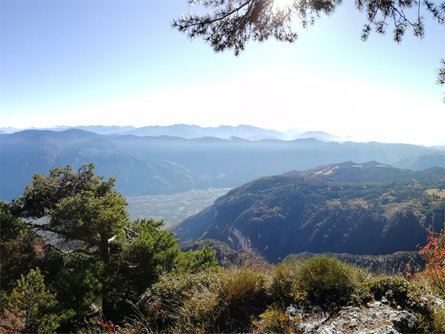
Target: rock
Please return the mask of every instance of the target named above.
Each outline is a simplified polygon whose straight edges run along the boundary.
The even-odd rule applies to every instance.
[[[434,296],[435,295],[429,294],[423,295],[425,296],[420,297],[420,302],[426,306],[430,308],[434,308],[443,304],[444,304],[444,300]]]
[[[418,319],[416,315],[405,310],[401,310],[403,311],[399,311],[393,312],[390,316],[390,320],[392,323],[395,329],[401,332],[405,333],[416,332]]]
[[[336,329],[334,325],[332,326],[330,326],[324,327],[318,330],[317,333],[322,334],[338,334],[342,333],[337,330]]]
[[[367,329],[363,330],[357,332],[357,334],[396,334],[400,333],[398,332],[393,328],[390,326],[386,325],[382,325],[382,326],[375,328],[371,329]]]
[[[299,332],[305,334],[311,334],[316,333],[316,329],[314,325],[309,323],[308,324],[304,323],[298,326]]]
[[[297,307],[296,305],[292,304],[291,305],[287,307],[286,312],[290,317],[294,317],[303,313],[303,311],[302,309]]]
[[[328,314],[320,312],[304,313],[304,311],[292,305],[286,309],[289,315],[298,316],[302,319],[298,329],[298,333],[311,334],[338,334],[342,333],[381,334],[394,334],[410,332],[416,332],[418,321],[417,315],[402,309],[395,309],[386,304],[375,301],[361,307],[353,307],[351,306],[345,307],[336,314]]]

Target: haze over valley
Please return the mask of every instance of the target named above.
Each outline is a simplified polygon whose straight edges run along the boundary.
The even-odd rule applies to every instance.
[[[205,130],[199,127],[177,126],[178,132],[172,132],[171,126],[154,128],[158,134],[162,131],[171,135],[151,136],[140,136],[124,134],[101,134],[78,129],[72,129],[59,131],[43,130],[28,130],[7,134],[0,134],[0,153],[2,157],[0,161],[0,198],[8,201],[20,195],[36,173],[47,173],[52,167],[70,164],[76,169],[92,161],[96,166],[96,173],[109,177],[116,177],[117,187],[125,196],[167,194],[188,191],[192,189],[223,188],[233,188],[259,177],[279,174],[293,170],[303,170],[323,165],[348,161],[358,162],[375,161],[401,168],[407,168],[415,171],[431,167],[445,167],[445,150],[439,148],[402,144],[394,144],[371,142],[345,142],[327,141],[329,135],[321,133],[310,133],[320,138],[299,138],[292,140],[271,139],[274,132],[253,127],[225,127]],[[203,132],[215,135],[210,137],[198,137]],[[120,128],[115,128],[108,131],[119,132]],[[103,130],[108,128],[95,127]],[[261,139],[247,139],[254,137]]]
[[[374,248],[355,248],[346,244],[343,248],[337,245],[328,237],[325,248],[315,248],[302,239],[299,243],[302,248],[293,248],[280,239],[272,239],[262,246],[257,246],[250,235],[243,241],[234,241],[233,228],[211,233],[213,221],[204,214],[213,203],[230,190],[258,178],[282,174],[289,175],[325,165],[339,164],[339,169],[329,167],[338,174],[342,170],[343,181],[364,182],[354,176],[354,168],[347,169],[348,164],[373,162],[389,168],[377,168],[371,163],[365,164],[361,170],[377,171],[367,183],[389,182],[387,193],[395,181],[411,182],[431,173],[431,177],[438,177],[434,172],[437,167],[445,168],[445,150],[435,147],[371,142],[333,141],[334,136],[320,132],[300,134],[300,138],[283,141],[284,133],[250,126],[207,128],[195,126],[178,125],[166,127],[148,127],[144,128],[91,126],[86,129],[26,130],[0,135],[0,165],[1,199],[9,201],[20,196],[35,174],[46,174],[54,166],[72,165],[76,169],[91,162],[95,164],[97,174],[116,178],[116,187],[126,198],[131,219],[151,218],[164,220],[166,229],[175,229],[177,236],[184,240],[197,239],[205,235],[227,242],[236,249],[250,250],[272,260],[285,257],[287,253],[305,251],[330,251],[375,254],[383,254],[403,250],[413,250],[425,237],[430,225],[421,228],[413,239],[402,246],[388,239],[370,241]],[[362,196],[347,200],[365,205],[371,213],[383,228],[389,224],[381,221],[383,213],[391,209],[370,209]],[[321,216],[314,221],[321,221],[333,213],[323,211],[335,206],[326,204],[316,209]],[[277,188],[269,199],[274,203],[288,190]],[[221,220],[229,222],[237,217],[218,208]],[[289,226],[281,229],[288,236],[295,223],[293,219]],[[324,200],[316,206],[342,200],[334,195],[331,200]],[[441,194],[442,185],[430,186]],[[315,191],[317,185],[311,181],[308,186]],[[415,201],[425,197],[426,188]],[[294,179],[285,176],[286,182],[292,183]],[[270,228],[262,224],[263,233]],[[440,228],[440,223],[434,222],[435,229]],[[403,209],[413,204],[400,204]],[[436,180],[423,177],[428,183]],[[340,219],[349,220],[348,213]],[[318,245],[324,245],[322,241],[315,239]],[[268,251],[261,251],[260,247],[267,247]],[[292,208],[279,208],[285,212]],[[277,244],[282,251],[274,250]],[[364,233],[351,231],[346,234]],[[415,219],[425,220],[418,215]],[[258,196],[265,190],[258,190]],[[185,219],[193,215],[197,218]],[[429,173],[420,172],[430,169]],[[181,226],[176,226],[184,220]],[[352,209],[357,207],[348,205]]]

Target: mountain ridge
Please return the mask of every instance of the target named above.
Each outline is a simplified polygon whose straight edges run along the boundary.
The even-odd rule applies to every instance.
[[[82,164],[95,163],[97,173],[106,177],[116,177],[118,190],[125,195],[138,195],[161,194],[185,191],[192,189],[221,188],[233,188],[260,176],[280,174],[290,170],[304,170],[318,166],[352,160],[360,163],[373,160],[396,167],[418,170],[433,167],[445,167],[445,151],[419,146],[403,144],[336,142],[325,142],[312,138],[300,139],[289,141],[274,139],[248,140],[235,137],[228,139],[202,137],[194,139],[189,139],[175,136],[141,137],[130,135],[102,135],[78,129],[70,129],[65,131],[37,130],[28,130],[11,134],[0,134],[0,199],[10,200],[20,195],[34,174],[48,172],[52,167],[69,164],[78,169]]]
[[[374,162],[363,164],[350,162],[320,167],[312,170],[259,178],[233,190],[216,200],[214,204],[197,214],[185,220],[175,227],[174,231],[181,240],[194,240],[207,238],[219,240],[227,243],[235,249],[240,249],[264,257],[269,261],[275,262],[292,253],[309,252],[319,253],[326,252],[375,255],[416,250],[417,245],[425,242],[428,232],[441,229],[445,220],[445,194],[440,193],[445,187],[445,169],[433,169],[434,173],[419,181],[415,179],[416,172],[400,169]],[[343,172],[355,167],[363,177],[351,181],[343,179]],[[322,174],[318,172],[335,168],[334,172]],[[371,182],[371,175],[375,175],[375,182]],[[377,175],[376,170],[385,175]],[[420,175],[428,173],[423,170]],[[396,181],[391,180],[396,175]]]

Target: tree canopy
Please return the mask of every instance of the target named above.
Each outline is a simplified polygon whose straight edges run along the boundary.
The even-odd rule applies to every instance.
[[[51,232],[68,241],[77,241],[79,245],[74,251],[84,253],[88,255],[98,254],[103,262],[108,263],[110,259],[110,242],[129,225],[128,215],[125,209],[126,201],[114,188],[115,179],[111,178],[106,181],[94,174],[94,164],[83,166],[75,173],[71,166],[53,168],[48,175],[34,175],[32,185],[27,187],[24,194],[19,200],[22,210],[22,216],[30,218],[41,218],[45,216],[49,217],[49,222],[45,224],[33,224],[34,228]]]
[[[62,331],[69,331],[87,318],[100,314],[114,321],[119,321],[132,312],[132,308],[142,293],[155,282],[163,272],[191,272],[216,265],[215,253],[208,248],[193,252],[182,253],[173,234],[161,229],[163,222],[147,219],[130,222],[125,207],[127,203],[120,193],[114,189],[114,178],[107,179],[94,175],[94,164],[82,166],[77,172],[70,166],[53,168],[48,175],[34,175],[32,184],[27,186],[23,195],[10,203],[0,202],[1,234],[1,254],[0,271],[2,282],[8,304],[0,308],[0,330],[3,320],[13,319],[9,316],[15,312],[18,318],[13,320],[25,329],[38,329],[28,321],[29,315],[37,317],[44,304],[56,305],[66,312],[66,316],[59,318]],[[25,283],[32,279],[38,281],[37,292],[43,300],[31,301],[25,305],[19,291],[35,291]],[[32,313],[19,311],[19,304],[32,309]],[[22,277],[30,270],[27,278]],[[59,324],[49,330],[56,330]],[[35,271],[31,268],[41,268]]]
[[[172,26],[192,38],[201,37],[208,42],[215,51],[219,52],[228,49],[232,49],[236,55],[243,51],[248,41],[252,40],[261,42],[273,37],[279,41],[294,42],[298,37],[298,22],[304,28],[315,23],[316,19],[323,14],[329,15],[341,4],[342,0],[288,0],[284,1],[274,0],[189,0],[189,4],[201,3],[208,12],[204,14],[189,14],[173,20]],[[424,27],[425,13],[430,14],[440,25],[445,23],[445,2],[428,0],[355,0],[355,9],[366,13],[366,21],[363,26],[361,36],[362,40],[366,40],[372,31],[382,35],[388,30],[392,30],[394,42],[401,42],[406,31],[411,30],[415,37],[423,37],[425,33]],[[438,84],[444,85],[445,75],[445,64],[443,59],[437,77]]]
[[[227,49],[233,49],[236,55],[245,48],[245,44],[250,40],[263,41],[273,37],[280,41],[294,42],[298,36],[296,23],[300,23],[303,28],[315,23],[316,19],[322,14],[329,15],[341,4],[342,0],[290,0],[281,2],[274,0],[188,0],[191,5],[198,2],[208,9],[208,13],[202,15],[190,14],[178,19],[173,20],[172,26],[192,38],[197,37],[203,37],[217,51],[223,51]],[[427,0],[355,0],[355,6],[357,10],[366,12],[367,20],[362,29],[362,39],[366,40],[372,30],[380,34],[385,33],[388,29],[392,29],[394,40],[400,42],[406,30],[410,28],[415,36],[420,37],[424,36],[424,12],[430,13],[441,25],[445,22],[445,2],[437,3]]]

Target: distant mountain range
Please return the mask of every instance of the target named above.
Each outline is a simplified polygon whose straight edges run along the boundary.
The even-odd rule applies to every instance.
[[[260,128],[248,125],[231,126],[223,125],[216,127],[201,127],[196,125],[178,124],[167,126],[146,126],[142,127],[124,126],[106,126],[98,125],[70,127],[66,126],[61,126],[53,128],[47,128],[25,129],[28,130],[37,130],[64,131],[72,129],[82,130],[104,135],[124,135],[147,136],[168,136],[179,137],[189,139],[205,137],[212,137],[224,139],[230,139],[234,137],[250,140],[275,139],[288,140],[307,138],[315,138],[324,141],[337,141],[342,140],[342,138],[320,131],[301,132],[297,130],[279,131]],[[12,127],[0,128],[0,133],[7,134],[23,131]]]
[[[375,162],[359,164],[351,162],[339,164],[333,164],[304,171],[296,171],[274,176],[260,178],[233,190],[216,200],[213,205],[179,224],[173,231],[183,241],[205,239],[216,239],[227,243],[235,250],[239,249],[263,257],[269,261],[278,262],[291,253],[310,252],[320,253],[327,252],[358,254],[388,254],[398,251],[415,251],[417,245],[425,244],[428,232],[441,230],[445,221],[445,168],[433,168],[415,172],[405,169],[400,169]]]
[[[445,167],[445,150],[412,145],[400,144],[341,142],[328,142],[313,138],[290,140],[268,139],[254,140],[238,137],[232,128],[230,140],[214,137],[184,138],[176,136],[141,136],[118,134],[105,135],[78,129],[71,129],[62,131],[42,130],[29,130],[7,134],[0,134],[0,199],[10,200],[22,194],[26,185],[31,183],[33,173],[47,173],[54,166],[70,164],[77,168],[86,163],[95,162],[97,175],[112,176],[117,177],[117,189],[126,195],[166,194],[194,189],[217,188],[233,188],[258,177],[283,173],[290,170],[303,170],[322,165],[347,161],[363,162],[373,160],[397,167],[419,170],[431,167]],[[248,127],[251,136],[262,129]],[[242,127],[236,127],[241,131]]]

